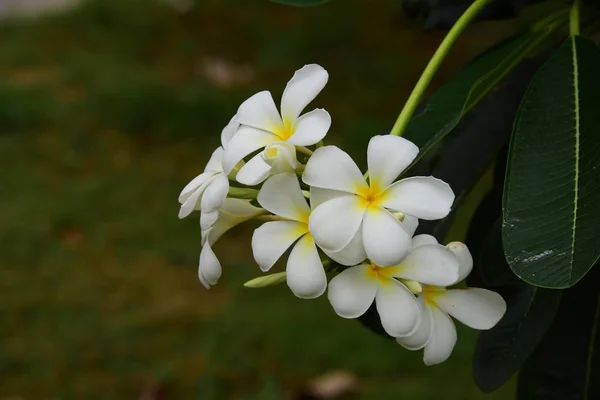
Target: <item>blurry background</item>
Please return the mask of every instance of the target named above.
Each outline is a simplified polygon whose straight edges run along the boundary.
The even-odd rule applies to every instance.
[[[286,7],[263,0],[162,0],[0,0],[0,399],[270,399],[299,398],[306,385],[332,371],[345,371],[355,392],[349,399],[511,399],[512,384],[489,397],[480,393],[471,380],[471,359],[476,333],[459,327],[459,342],[449,362],[429,369],[422,365],[422,352],[409,352],[363,328],[359,323],[338,318],[324,298],[307,302],[296,299],[285,286],[255,291],[241,287],[242,282],[260,274],[249,253],[252,224],[233,230],[217,243],[215,251],[225,268],[219,285],[207,292],[196,279],[200,237],[197,213],[183,221],[177,219],[179,191],[199,172],[218,143],[220,131],[243,100],[261,89],[270,89],[277,100],[295,69],[316,61],[330,71],[330,82],[312,106],[327,108],[334,120],[327,142],[339,144],[363,162],[367,139],[391,127],[416,79],[445,32],[423,30],[420,22],[404,18],[398,1],[335,1],[322,7],[303,9]],[[521,26],[521,21],[479,23],[462,38],[433,85],[441,84],[476,54]]]

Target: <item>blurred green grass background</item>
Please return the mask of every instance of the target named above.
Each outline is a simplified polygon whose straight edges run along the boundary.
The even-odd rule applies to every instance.
[[[307,302],[295,298],[284,286],[254,292],[240,285],[260,272],[252,263],[249,240],[252,224],[232,231],[217,243],[215,250],[225,269],[220,283],[208,292],[198,283],[196,271],[201,239],[196,215],[179,222],[177,197],[182,187],[201,170],[219,139],[219,133],[243,99],[268,87],[277,99],[294,71],[307,63],[318,62],[330,71],[330,83],[314,103],[332,113],[333,125],[328,142],[340,145],[362,160],[369,137],[390,127],[443,32],[424,32],[419,22],[404,18],[397,1],[338,0],[322,7],[302,9],[286,7],[261,0],[199,0],[183,10],[152,0],[92,0],[62,14],[0,22],[0,287],[2,291],[0,330],[0,399],[135,399],[156,388],[165,399],[289,399],[308,380],[331,370],[346,370],[358,376],[358,391],[351,399],[512,399],[512,383],[493,395],[482,395],[471,380],[471,360],[476,333],[459,327],[459,342],[449,362],[429,369],[422,365],[421,352],[411,352],[364,329],[359,323],[338,318],[324,298]],[[462,39],[433,86],[446,80],[477,53],[514,30],[518,21],[482,23]]]

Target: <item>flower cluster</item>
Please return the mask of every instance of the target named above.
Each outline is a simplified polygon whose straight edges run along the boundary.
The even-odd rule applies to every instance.
[[[260,92],[243,102],[221,135],[222,146],[214,151],[203,173],[192,180],[181,192],[179,217],[184,218],[195,210],[200,210],[202,246],[198,273],[201,283],[207,288],[217,283],[223,270],[211,246],[229,229],[247,220],[267,221],[254,231],[252,242],[253,255],[260,269],[266,273],[291,248],[286,264],[285,278],[290,289],[298,297],[308,299],[319,297],[327,290],[327,296],[336,313],[345,318],[356,318],[364,314],[374,302],[384,330],[404,347],[411,350],[424,349],[424,361],[428,366],[448,359],[456,341],[456,329],[450,316],[475,329],[490,329],[500,320],[506,309],[505,301],[495,292],[474,288],[447,288],[463,280],[472,269],[472,258],[466,246],[458,241],[442,246],[430,235],[414,235],[419,220],[437,220],[447,216],[454,201],[454,193],[447,183],[433,177],[413,177],[396,180],[417,157],[419,149],[403,137],[384,135],[371,138],[367,151],[368,170],[364,175],[347,153],[335,146],[325,146],[322,141],[330,128],[331,118],[327,111],[318,109],[302,114],[306,107],[325,86],[329,75],[322,67],[313,64],[296,71],[284,90],[279,112],[269,91]],[[239,185],[260,186],[260,189],[244,188]]]

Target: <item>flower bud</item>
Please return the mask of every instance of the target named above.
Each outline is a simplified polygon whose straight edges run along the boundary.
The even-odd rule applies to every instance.
[[[298,164],[296,157],[296,149],[291,143],[280,141],[268,144],[265,149],[261,154],[263,159],[272,169],[271,175],[284,172],[294,172]]]

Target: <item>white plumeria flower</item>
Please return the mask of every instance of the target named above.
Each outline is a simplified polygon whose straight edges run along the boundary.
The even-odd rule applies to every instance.
[[[223,130],[221,134],[221,141],[222,145],[215,150],[211,156],[205,168],[204,172],[197,176],[184,187],[179,197],[180,204],[179,219],[185,218],[195,210],[201,210],[201,221],[203,225],[209,226],[213,224],[218,216],[218,209],[226,198],[229,188],[229,181],[227,175],[223,172],[222,160],[224,149],[238,129],[239,125],[233,118]]]
[[[331,124],[331,116],[323,109],[317,109],[300,116],[305,107],[313,100],[326,84],[328,79],[328,72],[319,65],[313,64],[305,66],[296,72],[285,88],[281,101],[281,116],[269,91],[261,91],[243,102],[239,108],[235,120],[242,125],[229,144],[223,158],[224,171],[228,174],[239,161],[250,154],[274,142],[287,142],[295,146],[309,146],[317,143],[324,138]],[[259,153],[249,160],[240,170],[236,179],[241,183],[248,185],[255,185],[261,182],[269,176],[277,172],[271,170],[272,166],[264,160],[263,154]]]
[[[309,225],[310,231],[318,245],[325,250],[335,252],[345,248],[360,230],[365,251],[369,259],[376,265],[385,266],[398,264],[406,256],[411,244],[411,234],[392,212],[421,219],[432,220],[443,218],[448,214],[454,199],[454,194],[447,183],[432,177],[410,177],[393,183],[396,178],[414,159],[418,153],[418,148],[408,140],[397,136],[385,135],[371,137],[367,152],[369,182],[368,184],[357,166],[347,153],[334,146],[325,146],[317,149],[307,163],[303,175],[303,181],[310,186],[337,191],[337,195],[319,205],[311,214]]]
[[[450,315],[469,327],[480,330],[490,329],[498,323],[506,311],[506,303],[499,294],[485,289],[476,288],[454,289],[447,289],[442,285],[426,285],[418,298],[421,308],[422,317],[420,325],[412,335],[396,338],[397,342],[409,350],[418,350],[424,348],[424,355],[423,360],[426,365],[435,365],[443,362],[450,356],[457,339],[456,327]],[[455,281],[449,284],[455,284],[466,278],[472,269],[473,262],[469,249],[461,242],[451,242],[447,246],[455,255],[460,264],[459,275]],[[420,244],[425,247],[438,243],[433,237],[426,235],[421,235]]]
[[[308,230],[309,207],[304,198],[296,174],[282,173],[271,177],[263,185],[257,198],[260,205],[272,213],[282,218],[282,220],[268,222],[255,230],[252,239],[252,246],[254,257],[260,268],[265,272],[269,270],[288,248],[293,247],[288,259],[286,269],[288,286],[298,298],[315,298],[324,293],[327,285],[327,278],[315,244]]]
[[[395,266],[381,267],[374,264],[363,264],[344,270],[329,282],[328,297],[336,313],[345,318],[356,318],[364,314],[374,301],[383,327],[388,334],[393,337],[403,337],[412,335],[420,325],[422,311],[417,300],[407,285],[417,291],[421,290],[419,282],[440,285],[446,285],[456,281],[459,275],[459,264],[452,251],[436,243],[415,247],[401,263]],[[413,242],[418,243],[422,235],[414,237]]]
[[[341,250],[335,252],[322,249],[324,253],[328,255],[332,260],[342,265],[349,266],[355,266],[363,261],[367,258],[363,243],[362,230],[359,229],[347,246]],[[321,204],[326,201],[345,194],[346,193],[333,190],[323,189],[315,187],[310,187],[310,202],[311,210],[313,210]],[[406,215],[402,222],[409,235],[412,236],[418,227],[418,219],[414,217]]]
[[[198,273],[199,279],[204,286],[208,289],[217,282],[221,275],[222,271],[221,265],[212,249],[212,245],[226,232],[235,226],[265,212],[263,209],[251,205],[249,200],[226,198],[218,212],[218,217],[212,226],[205,230],[202,230],[202,243],[203,245],[200,256]]]

